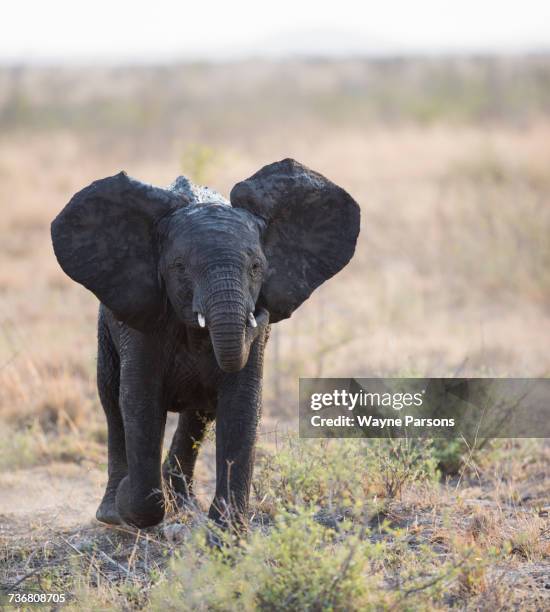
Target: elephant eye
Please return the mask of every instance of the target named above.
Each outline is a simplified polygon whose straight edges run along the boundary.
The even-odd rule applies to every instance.
[[[169,269],[182,270],[185,266],[184,267],[184,262],[182,259],[178,258],[179,259],[175,259],[169,267],[171,268]]]
[[[254,261],[256,262],[253,262],[250,268],[250,274],[253,279],[256,279],[260,277],[262,272],[262,266],[260,262],[258,261]]]

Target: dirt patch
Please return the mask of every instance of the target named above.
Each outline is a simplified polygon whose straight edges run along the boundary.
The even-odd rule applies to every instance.
[[[70,528],[87,520],[92,520],[102,495],[106,480],[106,474],[95,468],[87,469],[77,465],[57,463],[46,466],[19,470],[0,474],[0,487],[2,491],[0,498],[1,533],[4,535],[6,524],[26,525],[28,530],[37,529],[43,523],[54,529]]]

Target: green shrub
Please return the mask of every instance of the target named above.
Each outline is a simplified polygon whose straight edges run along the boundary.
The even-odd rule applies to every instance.
[[[366,503],[380,497],[390,499],[400,496],[404,486],[408,484],[435,481],[437,477],[437,462],[434,456],[432,442],[420,440],[364,440],[350,439],[328,440],[305,440],[290,436],[286,445],[274,454],[267,453],[261,458],[254,480],[254,490],[262,510],[274,515],[279,509],[289,509],[299,505],[331,510],[338,513],[362,513]]]
[[[367,461],[362,441],[350,440],[305,440],[290,436],[286,444],[274,454],[266,453],[261,459],[255,477],[255,493],[259,501],[263,501],[263,506],[274,512],[280,509],[288,509],[300,504],[307,506],[329,507],[336,506],[340,509],[350,508],[363,500],[368,488]]]
[[[329,610],[359,609],[366,601],[368,583],[366,576],[368,559],[375,548],[366,540],[360,540],[357,535],[348,536],[344,542],[337,539],[335,532],[322,526],[316,522],[311,511],[281,512],[269,533],[255,532],[247,543],[241,542],[238,547],[228,545],[220,550],[208,547],[204,539],[196,538],[172,565],[167,580],[154,589],[151,601],[153,609],[174,610]]]
[[[226,545],[221,549],[208,547],[204,534],[190,541],[172,562],[165,579],[152,589],[150,603],[152,610],[267,610],[271,611],[322,610],[433,609],[432,605],[443,600],[449,583],[456,579],[458,565],[441,561],[428,546],[421,546],[422,563],[418,559],[418,551],[409,549],[406,531],[388,528],[388,542],[372,541],[365,526],[348,523],[346,534],[321,526],[312,511],[301,510],[282,511],[269,531],[256,530],[246,542],[240,541],[236,547],[228,536],[223,536]]]

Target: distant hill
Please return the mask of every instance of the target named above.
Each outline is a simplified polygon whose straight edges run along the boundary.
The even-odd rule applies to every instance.
[[[517,57],[483,57],[344,59],[307,58],[288,60],[252,60],[221,63],[193,63],[135,67],[0,67],[0,130],[6,131],[30,128],[37,130],[64,128],[97,134],[104,130],[121,133],[152,130],[168,135],[179,130],[191,131],[197,122],[210,126],[214,138],[217,130],[227,135],[240,134],[249,127],[283,123],[288,126],[312,121],[321,125],[356,126],[371,122],[429,122],[440,121],[465,122],[510,121],[520,123],[536,115],[546,115],[550,108],[550,55]]]

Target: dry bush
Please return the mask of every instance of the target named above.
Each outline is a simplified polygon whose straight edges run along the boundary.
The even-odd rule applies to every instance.
[[[69,363],[57,365],[50,363],[35,364],[31,360],[21,361],[18,367],[6,367],[0,374],[0,411],[4,420],[8,423],[20,428],[36,421],[46,431],[89,426],[98,408],[94,387],[77,366],[71,368]]]

